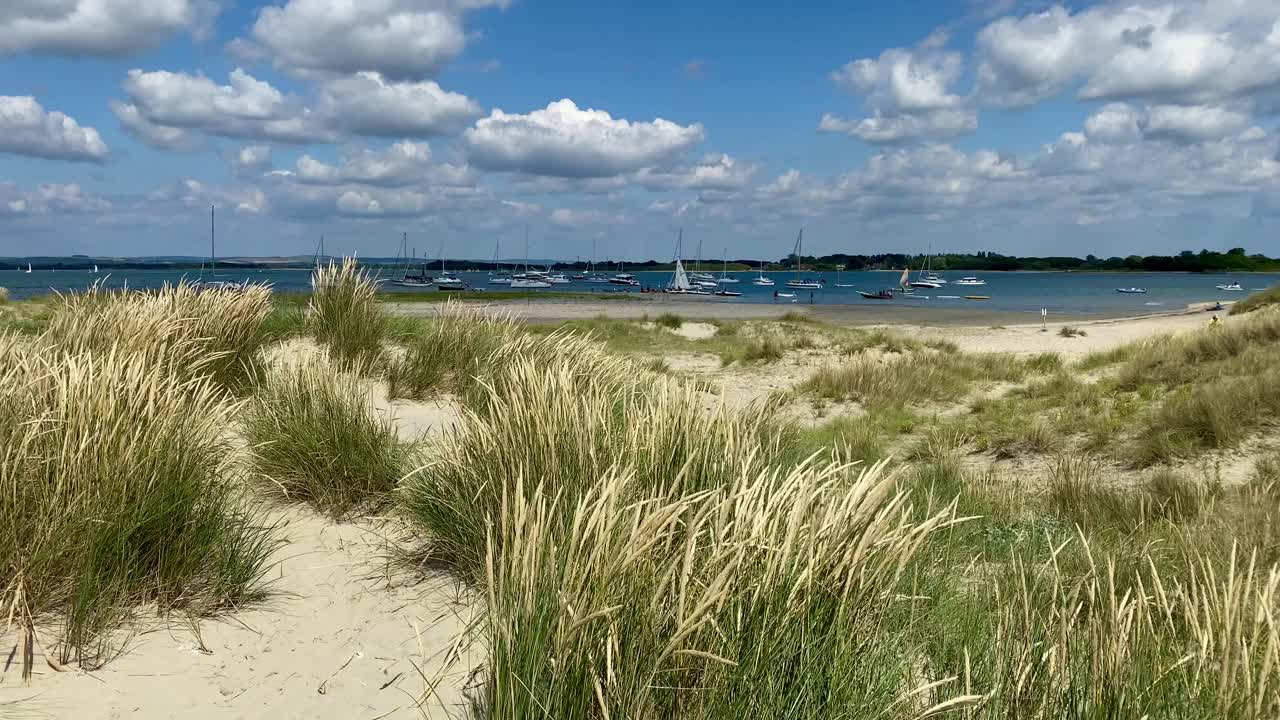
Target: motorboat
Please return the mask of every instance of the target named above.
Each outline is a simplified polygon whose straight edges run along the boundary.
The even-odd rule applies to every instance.
[[[439,289],[460,289],[465,287],[464,281],[457,277],[449,274],[447,272],[435,278],[434,283]]]
[[[546,275],[547,281],[553,284],[566,284],[570,283],[570,279],[562,273],[551,273]]]
[[[818,281],[807,279],[794,279],[786,282],[786,287],[794,289],[823,289],[824,285],[822,281]]]
[[[513,277],[506,275],[491,276],[488,282],[491,284],[504,285],[511,285],[513,281]]]
[[[893,290],[885,289],[875,292],[857,291],[859,295],[866,299],[877,300],[893,300],[895,296]]]
[[[985,280],[972,276],[968,276],[954,282],[954,284],[964,286],[984,286],[987,284]]]
[[[1128,288],[1116,288],[1116,292],[1124,294],[1146,294],[1148,291],[1144,288],[1130,287]]]
[[[1228,291],[1242,291],[1245,289],[1237,282],[1230,282],[1232,283],[1220,284],[1215,287],[1219,290]]]
[[[527,275],[518,275],[513,277],[509,285],[511,289],[543,289],[552,287],[551,282],[540,277]]]
[[[617,273],[607,281],[611,284],[627,286],[639,286],[640,284],[633,274],[622,273]]]

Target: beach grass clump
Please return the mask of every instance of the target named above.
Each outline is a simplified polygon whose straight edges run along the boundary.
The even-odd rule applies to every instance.
[[[1233,304],[1230,309],[1230,315],[1239,315],[1274,306],[1280,303],[1280,284],[1256,293],[1252,293],[1244,299]]]
[[[1066,338],[1079,337],[1083,337],[1087,335],[1087,332],[1082,329],[1071,326],[1063,326],[1058,330],[1058,335]]]
[[[635,485],[648,491],[695,492],[720,486],[788,457],[797,462],[795,435],[770,406],[739,413],[722,408],[706,410],[700,391],[674,379],[648,374],[629,361],[605,356],[584,372],[583,360],[591,361],[591,350],[553,355],[524,354],[514,347],[502,355],[515,358],[502,367],[492,368],[481,387],[488,400],[472,404],[460,427],[443,441],[433,461],[406,478],[400,494],[407,511],[430,533],[442,556],[471,578],[480,571],[487,524],[500,513],[503,494],[518,484],[575,503],[610,469],[633,476]]]
[[[588,717],[914,717],[978,702],[954,681],[922,677],[903,631],[906,607],[898,600],[904,568],[930,536],[953,521],[949,511],[915,522],[906,515],[906,500],[881,467],[868,468],[850,480],[846,467],[803,465],[794,469],[744,476],[727,485],[696,494],[640,493],[628,473],[606,472],[576,501],[554,492],[531,493],[518,485],[505,491],[486,543],[485,591],[487,611],[479,628],[489,655],[479,714],[488,718]]]
[[[1024,376],[1027,370],[1024,362],[1014,357],[994,354],[950,354],[927,350],[900,354],[877,354],[860,351],[841,364],[821,367],[800,386],[802,390],[830,400],[853,400],[872,407],[910,402],[953,402],[965,396],[975,382],[1013,381]]]
[[[286,501],[302,501],[333,517],[340,518],[385,506],[398,480],[410,470],[414,456],[412,447],[398,438],[392,421],[372,408],[369,389],[360,379],[360,368],[341,367],[323,355],[281,365],[266,374],[244,419],[244,435],[252,447],[255,471],[267,487],[274,490]]]
[[[1133,389],[1145,383],[1158,383],[1168,386],[1184,385],[1199,380],[1231,374],[1253,374],[1263,369],[1280,367],[1280,347],[1280,313],[1262,313],[1221,327],[1204,329],[1180,335],[1165,336],[1133,345],[1127,362],[1117,377],[1117,385],[1122,389]]]
[[[655,325],[672,330],[677,330],[681,328],[685,320],[678,314],[669,312],[665,312],[658,315],[654,320]]]
[[[354,258],[344,258],[341,264],[331,262],[316,268],[312,275],[312,292],[305,314],[307,330],[321,343],[327,346],[334,359],[343,364],[371,369],[380,361],[387,334],[387,322],[378,304],[377,296],[378,282],[374,275],[360,267]]]
[[[271,291],[267,286],[251,285],[243,289],[205,289],[184,281],[152,291],[109,290],[98,282],[81,292],[58,296],[50,308],[48,325],[41,337],[59,352],[70,354],[116,352],[144,356],[181,378],[209,375],[220,385],[234,390],[248,385],[258,370],[259,352],[268,340],[263,324],[271,312]]]
[[[9,303],[10,299],[10,292],[8,288],[0,286],[0,304],[5,304]]]
[[[1141,466],[1156,464],[1209,449],[1222,449],[1237,445],[1258,429],[1280,416],[1280,369],[1256,375],[1233,377],[1194,385],[1172,393],[1143,419],[1130,451],[1132,462]]]
[[[209,376],[179,377],[157,364],[150,350],[127,352],[120,346],[100,352],[67,354],[25,343],[0,342],[0,518],[0,599],[29,649],[39,627],[55,628],[56,636],[38,638],[50,658],[91,668],[109,660],[117,650],[111,632],[141,606],[202,615],[262,598],[266,560],[275,547],[273,532],[240,494],[241,466],[225,430],[241,410]]]
[[[465,394],[484,373],[494,354],[519,332],[516,322],[508,315],[450,300],[434,316],[414,322],[397,335],[399,342],[405,349],[403,356],[387,361],[386,377],[389,397],[423,399],[441,391],[453,391]]]
[[[787,341],[772,333],[765,334],[734,343],[720,353],[721,364],[725,367],[737,363],[746,363],[750,362],[763,363],[777,362],[783,358],[789,348]]]

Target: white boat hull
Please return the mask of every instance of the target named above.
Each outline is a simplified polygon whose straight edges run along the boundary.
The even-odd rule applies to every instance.
[[[549,288],[553,285],[550,282],[542,280],[512,280],[509,286],[513,289],[542,289]]]

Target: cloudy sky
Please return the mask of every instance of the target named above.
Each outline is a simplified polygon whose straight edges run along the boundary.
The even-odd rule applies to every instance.
[[[1276,0],[1142,0],[1065,4],[1011,0],[938,0],[790,3],[558,0],[15,0],[0,2],[0,254],[202,254],[207,246],[209,205],[219,207],[219,255],[311,254],[321,233],[332,253],[393,254],[402,231],[423,254],[459,257],[521,256],[526,225],[536,256],[589,257],[668,257],[682,227],[688,252],[701,240],[706,257],[783,256],[803,225],[807,252],[990,250],[1009,253],[1118,255],[1239,246],[1280,255],[1280,3]]]

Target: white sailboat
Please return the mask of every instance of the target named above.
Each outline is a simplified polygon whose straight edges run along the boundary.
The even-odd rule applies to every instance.
[[[25,271],[26,274],[31,274],[32,272],[32,266],[29,262]]]
[[[720,283],[725,283],[727,279],[735,283],[739,282],[737,278],[728,278],[727,273],[727,259],[723,257],[724,253],[722,253],[722,271],[720,279]],[[720,288],[713,294],[723,297],[740,297],[743,293],[725,288]]]
[[[739,278],[730,276],[727,273],[727,257],[726,259],[727,248],[722,253],[722,271],[718,281],[719,285],[733,284],[737,284],[741,281]]]
[[[527,225],[525,231],[525,272],[517,275],[512,278],[510,285],[511,289],[543,289],[551,287],[551,283],[538,273],[531,273],[528,269],[529,246],[528,231]]]
[[[798,277],[786,282],[787,288],[800,289],[823,289],[823,284],[819,281]],[[802,255],[802,247],[803,229],[801,228],[798,234],[794,252],[796,259],[795,271],[798,276],[802,269],[801,261]]]
[[[851,288],[855,286],[848,284],[841,284],[841,272],[844,267],[842,264],[837,267],[837,274],[836,278],[835,287],[840,288]]]
[[[510,285],[512,282],[512,278],[509,273],[501,269],[499,264],[500,240],[495,240],[494,265],[494,270],[489,272],[489,278],[488,282],[491,284],[504,285]]]
[[[676,294],[707,295],[711,294],[692,280],[690,275],[686,273],[682,261],[682,228],[678,236],[675,256],[675,269],[671,280],[665,288],[666,292]]]
[[[95,265],[94,263],[92,273],[94,274],[98,274],[99,272],[99,267],[96,263]]]
[[[440,253],[441,274],[435,278],[434,283],[439,289],[461,289],[465,288],[465,283],[459,278],[448,273],[446,266],[446,262],[444,256],[444,243],[441,241]]]
[[[932,246],[930,245],[929,251],[919,273],[916,280],[909,283],[910,287],[928,289],[937,289],[948,282],[939,276],[931,270],[931,264]]]
[[[764,264],[761,260],[759,267],[759,274],[751,283],[756,286],[767,287],[771,287],[775,285],[775,282],[764,274]]]

